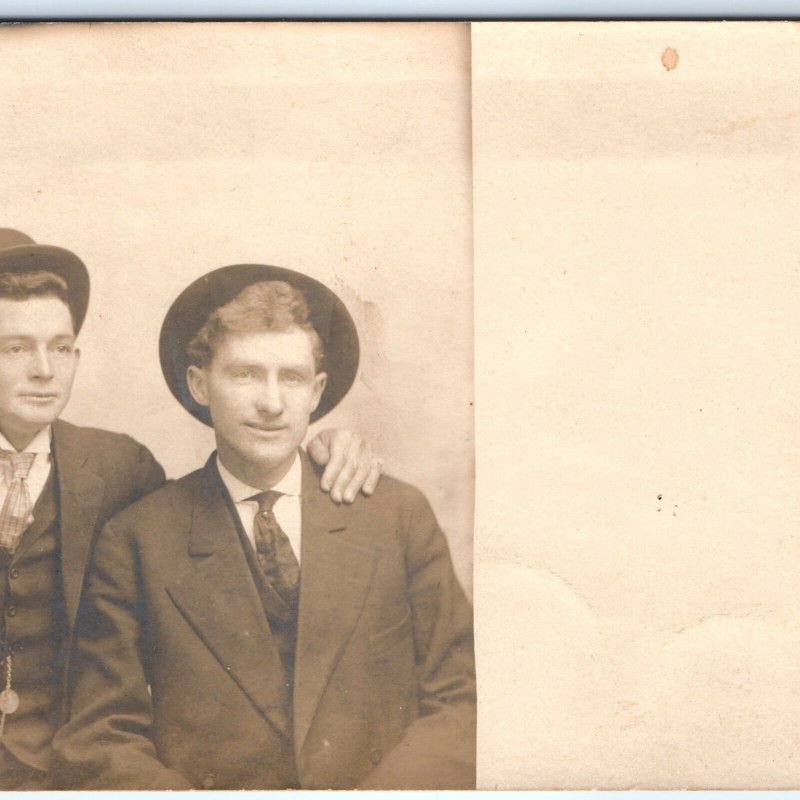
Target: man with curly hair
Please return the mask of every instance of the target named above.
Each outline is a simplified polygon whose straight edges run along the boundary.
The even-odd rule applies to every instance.
[[[161,359],[167,384],[190,413],[214,428],[217,449],[205,466],[144,499],[111,521],[101,534],[80,620],[69,724],[56,737],[56,747],[76,786],[97,789],[274,789],[299,788],[448,789],[475,787],[475,684],[471,609],[454,574],[447,543],[425,498],[414,487],[385,476],[371,498],[337,508],[320,492],[316,472],[301,447],[308,424],[336,406],[356,376],[359,346],[354,323],[341,301],[327,287],[297,272],[263,265],[236,265],[211,272],[188,287],[172,305],[161,331]]]

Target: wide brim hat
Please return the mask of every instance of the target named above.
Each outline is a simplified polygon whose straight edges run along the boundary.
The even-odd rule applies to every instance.
[[[39,244],[22,232],[6,228],[0,228],[0,273],[25,273],[38,270],[49,271],[61,277],[66,282],[68,300],[74,321],[75,333],[79,332],[85,318],[89,302],[90,282],[88,271],[81,259],[69,250],[55,246]]]
[[[170,390],[177,400],[196,418],[208,426],[212,425],[208,408],[197,403],[189,392],[186,373],[190,363],[186,350],[188,345],[213,312],[233,299],[249,285],[264,281],[284,281],[303,292],[309,309],[309,321],[320,337],[325,352],[321,370],[327,374],[326,386],[317,409],[311,415],[312,422],[330,412],[348,392],[356,377],[359,360],[359,339],[353,319],[342,301],[331,289],[311,277],[286,268],[260,264],[236,264],[216,269],[194,281],[175,300],[166,315],[160,334],[159,351],[162,370]]]

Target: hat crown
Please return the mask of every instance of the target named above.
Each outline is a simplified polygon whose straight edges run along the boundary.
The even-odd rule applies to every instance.
[[[17,230],[8,228],[0,228],[0,273],[29,273],[35,271],[47,271],[60,276],[67,284],[68,303],[71,309],[76,333],[79,332],[87,311],[90,289],[90,279],[85,265],[78,256],[62,247],[38,244],[32,238]]]
[[[0,228],[0,250],[17,246],[35,244],[35,242],[32,238],[17,230],[8,228]]]

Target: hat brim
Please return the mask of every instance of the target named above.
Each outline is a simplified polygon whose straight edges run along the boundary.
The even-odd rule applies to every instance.
[[[66,282],[68,299],[74,321],[75,333],[79,332],[84,321],[88,307],[90,288],[90,281],[88,271],[81,259],[66,249],[54,246],[31,243],[7,247],[0,250],[0,273],[26,273],[38,270],[48,271],[60,276]]]
[[[323,343],[324,357],[321,370],[327,374],[326,386],[319,404],[310,419],[315,421],[331,411],[348,392],[356,377],[359,360],[359,340],[354,322],[343,302],[325,285],[310,277],[286,268],[259,264],[236,264],[216,269],[193,282],[175,300],[167,313],[160,333],[159,352],[162,371],[171,392],[186,410],[205,425],[213,425],[208,408],[197,403],[190,393],[187,382],[187,370],[190,364],[186,352],[187,346],[213,311],[231,301],[246,287],[257,282],[275,280],[285,281],[303,292],[309,309],[309,319]]]

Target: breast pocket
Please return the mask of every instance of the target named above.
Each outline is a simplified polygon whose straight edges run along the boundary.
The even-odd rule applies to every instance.
[[[406,607],[405,613],[400,621],[371,635],[369,639],[369,648],[372,655],[375,656],[384,653],[403,641],[411,635],[412,629],[410,608]]]

